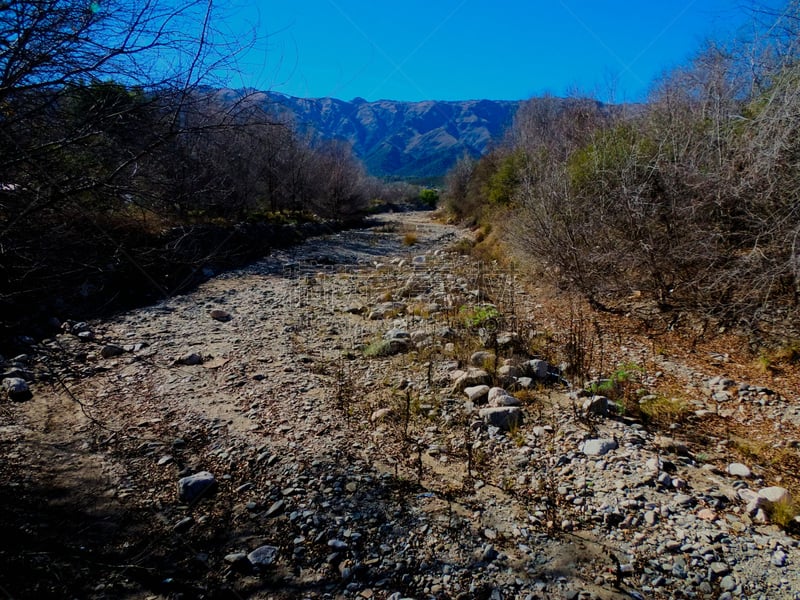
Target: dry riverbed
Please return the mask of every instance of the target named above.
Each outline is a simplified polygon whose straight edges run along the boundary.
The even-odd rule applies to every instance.
[[[66,325],[64,334],[37,344],[6,367],[30,382],[33,399],[0,404],[0,499],[4,515],[0,529],[0,596],[11,598],[560,598],[800,598],[800,552],[796,539],[769,522],[785,499],[767,470],[725,459],[728,440],[708,436],[702,449],[690,433],[705,419],[750,418],[775,425],[777,438],[789,444],[797,428],[800,398],[788,391],[755,386],[658,357],[661,373],[640,375],[642,389],[655,388],[660,377],[677,377],[692,394],[692,420],[671,431],[655,431],[614,412],[614,405],[572,394],[555,368],[523,352],[537,332],[522,316],[537,304],[513,276],[451,251],[467,233],[415,213],[383,216],[374,227],[315,239],[209,281],[191,293],[99,322]]]

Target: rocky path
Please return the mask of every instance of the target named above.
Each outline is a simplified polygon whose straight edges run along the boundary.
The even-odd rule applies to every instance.
[[[721,449],[713,439],[705,453],[616,413],[605,399],[566,390],[556,369],[525,351],[532,332],[521,317],[529,301],[512,277],[453,252],[464,232],[417,214],[382,217],[374,227],[318,239],[208,282],[192,293],[103,322],[66,325],[64,334],[36,345],[6,366],[31,383],[33,401],[0,404],[0,499],[6,517],[0,531],[0,597],[173,598],[800,598],[800,553],[796,539],[774,525],[789,509],[788,494],[748,466],[710,461]],[[699,377],[694,419],[720,415],[721,404],[792,422],[800,400],[709,375]]]

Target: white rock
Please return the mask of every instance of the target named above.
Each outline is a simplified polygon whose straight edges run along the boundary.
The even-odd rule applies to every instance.
[[[735,462],[728,465],[727,470],[728,474],[735,477],[746,478],[750,478],[752,475],[750,468],[741,463]]]
[[[613,439],[608,438],[606,439],[591,439],[584,442],[581,449],[584,454],[591,456],[599,456],[604,455],[613,450],[618,448],[618,443]]]
[[[476,403],[482,400],[485,400],[490,391],[490,387],[487,385],[480,385],[478,386],[474,386],[464,389],[464,392],[471,402]]]
[[[779,486],[773,486],[759,490],[757,498],[758,506],[768,509],[777,504],[790,504],[792,499],[788,490]]]

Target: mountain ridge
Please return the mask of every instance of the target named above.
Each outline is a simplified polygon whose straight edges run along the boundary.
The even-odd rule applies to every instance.
[[[389,178],[440,178],[463,156],[479,157],[502,139],[522,101],[490,100],[441,101],[433,100],[414,102],[387,100],[368,101],[358,97],[348,101],[335,98],[300,98],[272,91],[260,91],[251,94],[251,101],[261,104],[265,110],[281,119],[293,122],[300,134],[309,134],[323,140],[345,140],[351,144],[356,155],[363,161],[370,175]]]

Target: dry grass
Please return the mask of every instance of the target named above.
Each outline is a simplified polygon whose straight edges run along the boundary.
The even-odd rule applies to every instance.
[[[654,398],[645,400],[639,402],[638,410],[646,423],[662,427],[668,427],[673,424],[685,422],[691,411],[686,401],[679,398],[671,398],[658,395]]]
[[[419,240],[419,237],[417,233],[413,231],[409,231],[404,234],[403,239],[403,244],[406,246],[413,246],[417,244]]]

